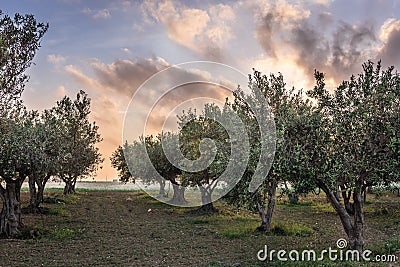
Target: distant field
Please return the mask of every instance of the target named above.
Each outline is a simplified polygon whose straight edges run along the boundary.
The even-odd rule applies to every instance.
[[[140,190],[140,188],[138,184],[131,183],[109,182],[104,182],[92,181],[88,182],[84,181],[79,182],[79,180],[76,185],[76,189],[80,190],[84,189],[89,190],[96,190],[100,191],[109,190]],[[46,185],[46,189],[63,188],[64,188],[64,183],[62,182],[48,182]],[[30,187],[29,186],[27,182],[23,182],[22,190],[26,190]]]
[[[156,197],[159,195],[159,185],[155,184],[145,185],[139,182],[133,183],[124,183],[116,181],[115,182],[93,181],[78,181],[76,185],[76,191],[79,192],[106,191],[117,191],[121,192],[128,191],[139,191],[143,189],[148,193]],[[201,200],[200,191],[196,188],[188,188],[185,192],[185,197],[188,202],[186,206],[198,206],[201,204]],[[47,192],[62,192],[64,187],[64,182],[47,182],[45,190]],[[173,194],[173,190],[167,181],[165,188],[165,192],[167,193],[168,197],[162,199],[164,203],[172,199]],[[214,191],[212,196],[213,200],[220,198],[218,186]],[[28,182],[24,182],[22,187],[22,191],[28,191],[29,187]]]
[[[285,199],[279,200],[273,219],[273,232],[267,235],[256,231],[259,221],[257,215],[233,209],[221,201],[216,203],[219,212],[211,215],[200,214],[193,208],[178,208],[161,203],[140,191],[125,192],[109,191],[89,191],[65,197],[58,191],[47,191],[45,198],[55,200],[43,204],[46,214],[38,215],[23,214],[25,240],[0,240],[0,266],[196,266],[224,267],[233,266],[314,266],[308,262],[301,264],[297,262],[291,264],[276,262],[272,264],[258,261],[255,254],[266,245],[271,249],[315,249],[319,251],[336,246],[336,240],[346,237],[338,218],[323,196],[312,196],[301,200],[298,205],[288,204]],[[377,253],[400,253],[400,198],[393,194],[384,194],[377,198],[373,195],[368,195],[368,201],[365,207],[366,217],[366,236],[367,248]],[[318,266],[360,266],[346,262],[319,262]],[[22,206],[26,207],[29,199],[28,192],[22,192]],[[364,266],[397,266],[385,264],[380,265],[375,263]],[[38,232],[39,237],[32,239],[31,235]],[[110,188],[112,184],[107,184],[105,188]],[[99,187],[106,185],[98,183]]]

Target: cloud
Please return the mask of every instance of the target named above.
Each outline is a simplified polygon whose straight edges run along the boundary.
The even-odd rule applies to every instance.
[[[226,98],[232,96],[231,92],[225,88],[217,85],[205,83],[192,83],[179,86],[170,91],[157,102],[149,116],[146,126],[146,132],[153,134],[163,131],[170,131],[177,130],[177,122],[176,115],[182,115],[183,110],[187,111],[190,108],[199,110],[201,112],[205,103],[215,102],[220,103],[224,103]]]
[[[94,19],[106,19],[111,18],[111,15],[109,10],[107,9],[97,10],[93,10],[87,7],[82,10],[82,13],[89,15]]]
[[[64,63],[65,62],[67,58],[60,55],[54,54],[49,54],[47,57],[47,61],[54,64]]]
[[[310,16],[310,11],[304,9],[300,6],[292,4],[287,3],[286,1],[281,0],[274,3],[262,6],[262,8],[257,8],[255,15],[256,24],[258,24],[256,27],[256,37],[262,47],[267,53],[271,57],[276,57],[276,52],[277,40],[283,37],[279,35],[285,30],[290,29],[300,21],[304,20]]]
[[[65,87],[61,85],[61,86],[58,87],[56,91],[56,94],[59,99],[63,98],[64,96],[68,94],[67,91]]]
[[[332,50],[331,48],[332,57],[331,61],[326,64],[338,79],[344,79],[349,78],[349,76],[357,71],[361,66],[362,62],[367,61],[369,51],[373,48],[376,43],[376,38],[373,26],[369,25],[366,23],[358,25],[351,25],[344,22],[340,22],[333,35]]]
[[[67,88],[63,85],[56,86],[52,86],[44,91],[43,92],[43,87],[39,84],[34,86],[31,82],[30,86],[25,89],[22,96],[25,104],[29,110],[35,110],[42,111],[46,109],[49,109],[55,105],[56,101],[58,101],[68,94]]]
[[[235,37],[232,29],[230,25],[234,22],[235,14],[233,10],[230,6],[222,4],[213,5],[208,9],[189,8],[180,3],[169,0],[163,1],[144,1],[142,7],[145,20],[148,23],[162,23],[166,28],[168,37],[177,43],[205,57],[219,60],[224,57],[223,49],[226,44]]]
[[[291,25],[291,23],[297,21],[310,17],[311,11],[304,8],[304,3],[300,2],[293,1],[289,2],[285,0],[278,0],[274,1],[250,1],[251,8],[254,13],[254,18],[256,22],[261,20],[268,14],[272,14],[276,18],[276,22],[282,26],[286,27]]]
[[[94,12],[88,7],[87,7],[83,9],[82,12],[82,13],[90,15]]]
[[[132,53],[129,48],[123,47],[125,48],[121,48],[122,51],[130,55],[132,54]]]
[[[104,9],[102,10],[100,10],[93,14],[93,18],[96,19],[106,19],[111,17],[111,15],[109,11],[110,10]]]
[[[331,36],[327,36],[317,30],[306,21],[304,21],[290,31],[291,37],[288,44],[295,50],[296,56],[295,62],[300,67],[308,74],[311,75],[315,68],[326,73],[338,82],[348,78],[350,75],[359,71],[363,62],[368,59],[369,50],[373,50],[376,40],[375,34],[372,26],[367,24],[353,25],[341,21],[333,32]]]
[[[312,77],[314,69],[324,72],[337,83],[348,78],[352,74],[361,71],[361,64],[368,59],[372,58],[378,44],[373,24],[367,21],[353,25],[342,21],[335,22],[329,12],[321,12],[312,17],[310,11],[306,10],[301,11],[302,7],[280,1],[282,5],[271,5],[264,9],[264,14],[261,19],[256,20],[257,25],[256,32],[256,36],[260,45],[267,54],[270,59],[276,59],[277,61],[285,55],[291,55],[285,58],[291,61],[293,65],[303,70],[305,76]]]
[[[258,41],[259,39],[260,44],[269,56],[274,58],[276,57],[275,48],[275,42],[273,41],[274,33],[274,26],[273,24],[274,16],[272,13],[268,13],[263,19],[261,24],[257,26],[256,34]]]
[[[334,0],[314,0],[313,2],[316,4],[323,6],[327,6],[326,7],[330,5]]]
[[[115,176],[115,172],[111,167],[108,159],[122,141],[122,130],[125,111],[135,91],[145,81],[154,74],[168,67],[173,69],[172,74],[162,73],[166,75],[160,80],[151,80],[138,94],[138,106],[132,107],[135,118],[145,119],[150,106],[155,105],[146,125],[146,133],[157,133],[167,118],[168,114],[183,102],[201,97],[207,97],[223,101],[230,92],[214,85],[205,83],[194,83],[174,88],[170,85],[177,81],[209,81],[211,73],[194,69],[184,69],[178,66],[173,66],[161,58],[141,58],[134,61],[128,60],[117,60],[109,64],[98,61],[92,62],[90,66],[93,77],[83,72],[76,67],[71,65],[65,66],[65,71],[81,86],[87,91],[92,100],[92,109],[91,118],[98,124],[100,133],[103,139],[99,146],[101,152],[106,159],[103,165],[105,167],[98,173],[101,180],[106,176]],[[127,137],[137,138],[140,134],[143,126],[134,121],[128,119],[126,127],[132,126],[134,133]],[[168,130],[174,128],[174,120],[166,122]],[[159,98],[165,88],[173,90]],[[57,90],[61,93],[65,88],[61,87]],[[219,81],[225,85],[229,82]],[[178,108],[177,113],[182,114]],[[174,112],[172,119],[176,118]]]
[[[169,66],[169,65],[163,58],[156,58],[144,59],[142,58],[135,61],[127,60],[118,60],[110,64],[105,64],[98,61],[91,64],[93,70],[97,78],[99,84],[108,91],[119,93],[119,94],[131,97],[141,84],[152,75]]]
[[[329,12],[323,11],[318,14],[318,24],[319,24],[321,28],[325,29],[327,26],[331,25],[334,21],[332,14]]]
[[[392,18],[385,21],[381,28],[379,37],[382,42],[382,46],[378,49],[376,59],[381,60],[385,66],[394,65],[399,66],[400,58],[400,51],[399,53],[400,45],[400,21]]]
[[[103,163],[103,169],[98,171],[98,177],[103,181],[107,176],[108,179],[116,177],[116,172],[111,166],[110,158],[113,152],[122,142],[122,127],[123,115],[120,111],[122,104],[116,100],[105,95],[100,95],[92,98],[92,106],[91,119],[96,122],[99,127],[99,133],[104,140],[98,144],[100,151],[105,159]],[[104,116],[105,113],[108,116]]]
[[[65,71],[69,74],[70,74],[73,79],[79,84],[85,87],[85,89],[93,89],[95,90],[99,88],[102,88],[102,85],[95,80],[85,75],[74,66],[72,65],[69,65],[65,66]]]
[[[132,29],[138,32],[144,32],[145,30],[143,25],[142,24],[134,23],[133,22]]]
[[[122,1],[121,5],[123,9],[123,11],[127,11],[128,10],[132,7],[132,3],[130,1],[126,0],[125,0],[123,1]]]

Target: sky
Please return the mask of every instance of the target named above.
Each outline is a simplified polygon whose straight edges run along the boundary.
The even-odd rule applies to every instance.
[[[16,1],[0,0],[0,9],[7,14],[32,14],[41,22],[48,22],[50,26],[42,41],[40,48],[29,71],[30,79],[23,94],[23,100],[29,109],[43,110],[50,108],[65,95],[74,98],[78,90],[84,90],[92,100],[91,120],[97,122],[103,141],[98,145],[105,160],[102,168],[97,174],[96,180],[111,180],[117,178],[117,172],[110,166],[109,156],[122,142],[123,124],[125,113],[132,98],[143,83],[155,74],[177,64],[195,61],[210,61],[230,66],[245,74],[251,73],[253,68],[266,74],[281,72],[289,86],[307,89],[313,87],[313,73],[315,68],[325,73],[328,88],[333,88],[353,74],[361,73],[361,64],[369,59],[375,61],[382,60],[382,65],[400,67],[400,0],[311,0],[307,1],[291,0],[264,1],[258,0],[227,1],[199,0],[188,1],[178,0],[147,1],[121,0],[22,0]],[[176,90],[162,99],[152,113],[152,119],[161,125],[166,118],[162,114],[169,113],[177,105],[194,97],[208,97],[222,101],[227,93],[217,86],[199,87],[189,85]],[[212,71],[193,68],[180,72],[196,79],[206,78]],[[155,94],[160,94],[157,86],[143,93],[136,110],[140,113],[143,104]]]

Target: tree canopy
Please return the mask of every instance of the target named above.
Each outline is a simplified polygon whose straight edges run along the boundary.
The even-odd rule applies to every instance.
[[[40,42],[48,28],[48,24],[37,22],[33,15],[24,15],[16,14],[13,18],[4,13],[0,9],[0,97],[0,115],[13,109],[16,102],[21,102],[20,97],[29,78],[25,71],[30,66],[35,55],[40,46]]]

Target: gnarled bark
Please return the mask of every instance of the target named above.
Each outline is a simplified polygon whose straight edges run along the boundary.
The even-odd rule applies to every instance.
[[[29,209],[31,213],[36,214],[41,213],[40,206],[40,205],[43,201],[43,197],[45,185],[50,177],[50,175],[45,176],[43,179],[41,179],[35,175],[33,174],[29,176],[29,180],[30,200]]]
[[[325,192],[331,204],[339,216],[342,224],[347,235],[349,239],[349,248],[353,250],[357,250],[362,253],[364,246],[364,225],[365,225],[363,208],[362,189],[362,180],[360,179],[356,184],[353,193],[353,205],[352,203],[353,210],[353,214],[350,214],[348,210],[339,202],[332,192],[321,180],[318,184],[321,189]],[[352,191],[349,191],[346,197],[348,198]]]
[[[6,182],[6,188],[0,185],[0,196],[2,200],[3,204],[2,210],[0,214],[0,235],[4,235],[7,237],[16,237],[20,235],[20,233],[18,229],[21,224],[21,211],[18,191],[20,187],[17,180],[12,182]]]
[[[74,194],[75,192],[75,187],[77,179],[76,176],[75,178],[69,179],[63,179],[63,180],[65,183],[64,191],[64,195],[70,194]]]

